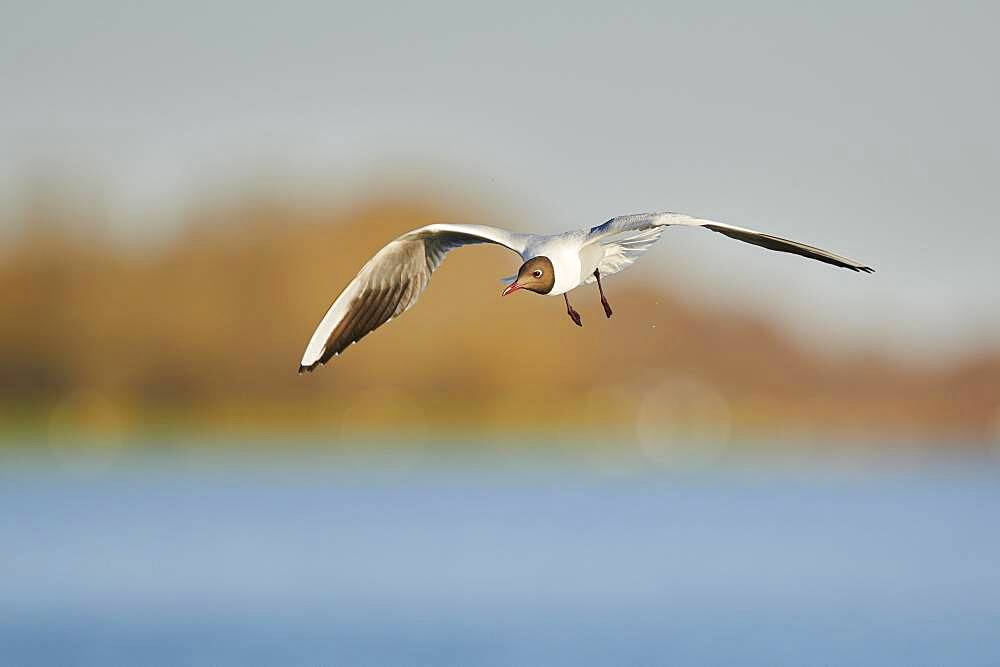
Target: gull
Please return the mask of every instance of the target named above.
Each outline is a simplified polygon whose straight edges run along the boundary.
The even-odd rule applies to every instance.
[[[606,317],[612,317],[612,311],[603,289],[602,278],[618,273],[636,261],[671,226],[701,227],[741,241],[776,251],[791,253],[857,272],[873,273],[871,267],[815,247],[753,230],[676,213],[666,212],[635,214],[615,217],[596,227],[551,235],[522,234],[483,225],[433,224],[410,231],[391,241],[370,259],[330,306],[309,341],[299,367],[299,373],[313,370],[336,356],[371,332],[409,309],[428,285],[431,275],[450,251],[466,245],[493,244],[502,246],[519,255],[523,262],[513,280],[500,292],[503,297],[521,289],[549,296],[563,296],[567,313],[575,325],[582,326],[582,317],[569,303],[568,292],[582,285],[596,283]]]

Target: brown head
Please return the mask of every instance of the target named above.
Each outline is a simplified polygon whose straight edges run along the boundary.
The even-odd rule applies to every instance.
[[[546,256],[538,256],[527,261],[521,266],[514,282],[509,285],[503,290],[502,295],[505,296],[519,289],[526,289],[541,294],[547,294],[553,289],[555,278],[552,262]]]

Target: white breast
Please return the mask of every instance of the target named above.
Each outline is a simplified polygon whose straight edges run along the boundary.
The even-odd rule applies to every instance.
[[[555,275],[555,280],[552,290],[547,294],[551,296],[557,296],[569,291],[580,285],[583,280],[581,273],[583,266],[580,255],[581,240],[575,235],[571,236],[565,235],[549,239],[536,248],[532,248],[532,256],[542,255],[548,257],[552,263]],[[589,270],[592,274],[593,267]]]

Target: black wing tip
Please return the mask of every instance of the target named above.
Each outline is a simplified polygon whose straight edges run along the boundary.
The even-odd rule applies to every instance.
[[[333,357],[339,356],[340,352],[336,352],[330,355],[325,354],[320,359],[313,363],[308,365],[300,365],[298,368],[298,374],[311,373],[319,367],[324,365]]]
[[[873,267],[865,266],[853,266],[852,269],[857,272],[861,272],[869,274],[875,272],[875,269]]]

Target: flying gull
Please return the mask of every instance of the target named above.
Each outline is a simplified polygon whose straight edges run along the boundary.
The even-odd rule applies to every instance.
[[[389,243],[367,262],[329,308],[310,339],[299,367],[299,373],[313,370],[412,306],[426,287],[432,274],[449,251],[462,246],[487,243],[503,246],[519,255],[523,262],[517,274],[502,292],[503,297],[521,289],[549,296],[563,295],[568,315],[577,326],[582,326],[581,316],[570,304],[567,293],[582,284],[597,284],[605,314],[609,319],[613,313],[603,291],[602,278],[622,271],[658,240],[668,226],[677,225],[702,227],[735,239],[777,251],[791,253],[858,272],[873,272],[871,267],[815,247],[740,227],[670,212],[637,214],[615,217],[596,227],[552,235],[521,234],[483,225],[433,224],[405,233]]]

